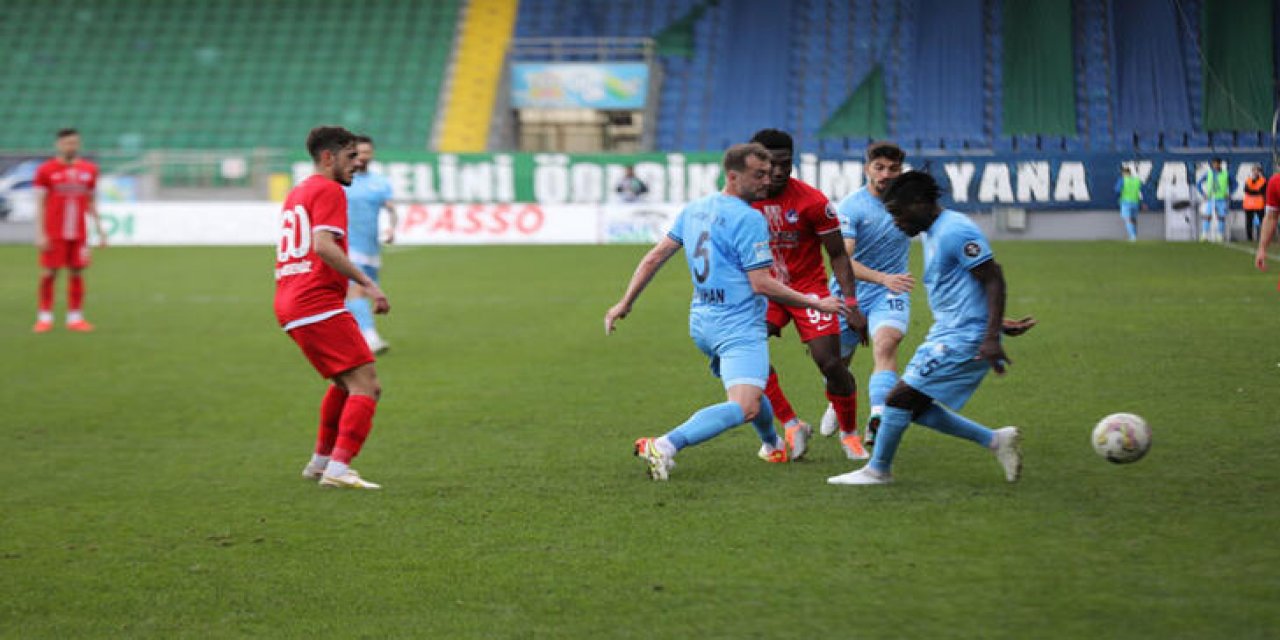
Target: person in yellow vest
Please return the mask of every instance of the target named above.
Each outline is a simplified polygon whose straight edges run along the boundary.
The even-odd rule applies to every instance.
[[[1121,176],[1116,183],[1115,189],[1119,199],[1120,212],[1126,228],[1129,242],[1136,242],[1137,236],[1137,214],[1142,204],[1143,194],[1142,190],[1143,186],[1142,180],[1132,172],[1128,166],[1121,166]]]
[[[1200,241],[1224,242],[1226,235],[1226,221],[1229,210],[1229,199],[1236,186],[1234,180],[1228,173],[1221,157],[1215,157],[1210,160],[1210,169],[1197,185],[1200,195],[1206,199],[1207,206],[1206,215],[1203,220]]]
[[[1245,223],[1247,237],[1249,241],[1253,243],[1255,231],[1259,230],[1265,207],[1265,195],[1267,184],[1267,179],[1263,171],[1262,164],[1255,164],[1251,176],[1245,181],[1244,190],[1243,208],[1246,216]]]

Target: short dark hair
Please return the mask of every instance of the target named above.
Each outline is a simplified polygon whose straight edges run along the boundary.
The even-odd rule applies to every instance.
[[[373,140],[370,136],[363,134],[358,134],[354,137],[357,144],[368,144],[372,146],[376,146]]]
[[[877,141],[868,145],[865,154],[865,160],[869,163],[876,159],[882,158],[895,163],[900,163],[904,161],[906,157],[906,153],[895,143],[888,141]]]
[[[786,132],[778,129],[768,128],[756,132],[749,142],[758,143],[770,151],[775,150],[784,150],[794,151],[794,146],[792,137]]]
[[[1212,159],[1211,157],[1211,162],[1218,163],[1222,163],[1224,158],[1220,157],[1213,157]]]
[[[913,170],[902,174],[890,182],[882,195],[882,201],[892,212],[894,205],[906,205],[921,202],[936,204],[941,197],[943,191],[933,176],[923,171]]]
[[[60,139],[66,137],[76,135],[80,135],[77,129],[68,127],[60,129],[56,132],[55,139]]]
[[[771,159],[769,150],[755,141],[731,146],[724,154],[722,163],[725,171],[745,171],[747,158],[753,156],[768,163]]]
[[[319,126],[314,128],[309,132],[306,143],[307,150],[314,161],[319,161],[321,152],[327,150],[335,153],[343,148],[355,143],[356,135],[341,126]]]
[[[1120,169],[1122,173],[1131,173],[1131,169],[1126,165],[1122,165]]]

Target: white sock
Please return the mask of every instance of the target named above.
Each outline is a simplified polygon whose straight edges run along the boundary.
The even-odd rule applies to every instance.
[[[663,455],[667,457],[673,457],[678,451],[666,436],[662,436],[654,441],[655,448]]]
[[[80,322],[83,321],[83,315],[81,311],[68,311],[67,316],[67,322],[70,323]]]
[[[37,321],[51,323],[55,320],[52,311],[38,311],[37,316]]]
[[[324,475],[331,477],[339,477],[346,473],[349,469],[349,465],[330,459],[327,465]]]
[[[316,467],[326,467],[330,461],[330,456],[313,453],[309,466]]]

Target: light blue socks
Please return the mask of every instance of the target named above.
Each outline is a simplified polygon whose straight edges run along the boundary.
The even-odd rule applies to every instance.
[[[674,429],[665,436],[677,450],[704,442],[744,422],[744,415],[741,407],[735,402],[727,401],[722,403],[706,407],[693,414],[687,421]],[[773,414],[770,410],[770,422]]]

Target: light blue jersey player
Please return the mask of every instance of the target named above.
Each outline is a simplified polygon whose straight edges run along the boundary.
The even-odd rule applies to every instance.
[[[828,479],[831,484],[884,484],[892,481],[891,466],[903,434],[912,421],[952,436],[968,439],[992,451],[1002,465],[1008,482],[1017,481],[1021,471],[1020,431],[1014,427],[992,430],[958,414],[991,367],[1002,374],[1008,361],[1000,341],[1006,292],[1002,271],[980,229],[962,213],[942,209],[938,203],[942,191],[928,173],[913,171],[902,174],[887,189],[883,198],[898,228],[911,237],[925,231],[925,284],[935,322],[887,399],[871,461],[862,469]]]
[[[357,169],[350,185],[345,188],[348,204],[348,257],[375,282],[380,282],[381,252],[382,238],[379,229],[380,214],[384,209],[389,212],[391,223],[386,242],[392,242],[397,218],[395,209],[391,202],[392,192],[390,182],[383,176],[368,171],[374,152],[373,141],[367,136],[357,136]],[[390,347],[377,332],[370,302],[362,288],[351,282],[346,303],[371,350],[377,355],[384,352]]]
[[[857,281],[856,299],[867,318],[873,353],[873,371],[868,380],[869,417],[863,435],[866,448],[872,448],[887,394],[897,382],[897,354],[899,346],[907,332],[910,319],[910,293],[915,281],[907,269],[911,239],[896,228],[880,198],[889,183],[902,172],[905,152],[892,142],[874,142],[866,149],[864,171],[867,181],[866,185],[843,199],[837,207],[842,232]],[[842,323],[841,355],[848,367],[858,342],[858,335]],[[834,410],[829,405],[819,428],[823,435],[833,435],[838,427]]]
[[[765,326],[766,296],[782,303],[816,309],[825,313],[845,313],[844,305],[835,298],[811,299],[771,277],[772,254],[766,220],[746,203],[765,196],[771,167],[769,151],[756,143],[732,146],[724,155],[725,191],[691,202],[678,216],[669,233],[640,261],[621,300],[605,313],[605,332],[612,333],[618,320],[627,316],[637,298],[667,260],[683,247],[693,287],[689,321],[690,334],[698,348],[709,358],[712,372],[723,381],[728,401],[701,409],[682,424],[659,438],[638,438],[633,452],[645,462],[651,479],[666,480],[679,450],[705,441],[749,420],[762,441],[760,456],[769,462],[787,462],[789,457],[784,440],[775,431],[770,403],[763,395],[769,371],[768,347]]]

